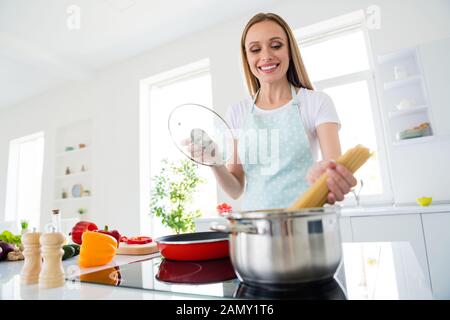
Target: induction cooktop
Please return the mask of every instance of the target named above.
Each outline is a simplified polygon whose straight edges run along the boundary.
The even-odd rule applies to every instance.
[[[302,299],[309,300],[313,299],[326,300],[343,300],[347,298],[344,287],[339,280],[333,278],[316,282],[286,287],[280,286],[257,286],[245,284],[237,278],[229,258],[216,260],[202,261],[191,261],[187,262],[167,260],[161,257],[156,257],[145,260],[135,262],[69,278],[70,281],[92,283],[111,286],[160,291],[171,293],[180,293],[201,296],[224,298],[259,299]]]

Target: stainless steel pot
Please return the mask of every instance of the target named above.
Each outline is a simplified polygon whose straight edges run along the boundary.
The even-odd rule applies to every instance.
[[[341,261],[341,240],[339,224],[339,208],[335,207],[317,208],[287,212],[282,209],[261,211],[232,212],[225,216],[229,223],[225,225],[213,225],[211,229],[229,233],[230,251],[230,258],[237,275],[242,282],[250,284],[263,285],[286,285],[309,282],[327,279],[333,277]]]

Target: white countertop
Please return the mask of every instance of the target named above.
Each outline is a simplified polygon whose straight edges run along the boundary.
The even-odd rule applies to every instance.
[[[26,300],[30,299],[35,300],[91,300],[96,299],[119,300],[175,300],[208,299],[208,297],[204,297],[185,294],[173,294],[157,291],[144,290],[129,288],[100,285],[95,284],[66,281],[64,286],[57,288],[45,289],[39,288],[38,284],[30,285],[22,285],[20,279],[20,274],[24,261],[2,261],[0,264],[0,300]],[[159,255],[157,254],[153,254],[142,256],[135,256],[117,255],[112,262],[104,266],[92,268],[79,268],[77,264],[77,257],[63,261],[63,266],[66,276],[74,276],[125,264],[136,261],[147,259]]]
[[[433,205],[433,204],[428,206],[410,205],[405,205],[373,206],[365,206],[363,205],[359,207],[345,207],[341,208],[341,216],[362,216],[375,215],[408,214],[426,214],[431,213],[450,212],[450,204],[439,204]]]
[[[335,276],[345,286],[348,299],[432,299],[431,289],[421,269],[410,244],[406,242],[373,242],[369,243],[343,243],[343,258],[342,263]],[[169,300],[226,299],[221,296],[185,294],[182,292],[198,292],[196,291],[188,291],[166,292],[154,290],[148,290],[66,281],[63,287],[48,289],[42,289],[37,285],[22,285],[20,279],[20,272],[24,261],[14,262],[1,261],[0,266],[0,300],[14,299],[53,300],[92,300],[97,299],[120,300]],[[113,262],[102,267],[80,269],[77,265],[77,257],[71,258],[62,263],[67,276],[72,276],[123,265],[157,256],[154,254],[145,256],[116,256]]]
[[[357,207],[341,207],[340,213],[342,217],[361,216],[392,215],[405,214],[427,214],[447,212],[450,213],[450,204],[433,204],[428,206],[410,205],[390,205],[366,206],[362,205]],[[199,218],[195,220],[196,225],[203,224],[208,224],[218,222],[223,222],[227,221],[225,218],[219,216],[213,217]]]

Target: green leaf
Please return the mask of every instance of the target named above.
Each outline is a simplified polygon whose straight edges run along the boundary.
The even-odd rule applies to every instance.
[[[198,176],[198,165],[188,160],[182,160],[178,163],[171,162],[166,159],[161,160],[162,167],[158,175],[152,178],[153,183],[150,202],[150,213],[160,219],[163,224],[178,233],[183,232],[190,232],[194,231],[194,220],[202,215],[199,210],[190,211],[186,208],[192,203],[193,196],[200,184],[205,183],[204,179]]]
[[[0,235],[0,241],[2,241],[19,246],[21,245],[21,236],[12,234],[10,231],[4,230]]]

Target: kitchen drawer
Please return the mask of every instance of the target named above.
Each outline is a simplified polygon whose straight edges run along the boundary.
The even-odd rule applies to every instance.
[[[420,214],[406,214],[404,215],[374,216],[372,217],[351,217],[352,236],[354,242],[385,242],[406,241],[410,243],[419,262],[424,276],[431,286],[425,243],[423,234],[422,225]]]
[[[449,231],[450,225],[450,212],[446,213],[442,213],[422,214],[422,218],[430,271],[430,274],[433,291],[435,298],[442,299],[450,299],[450,276],[449,272],[450,258],[450,235]]]

